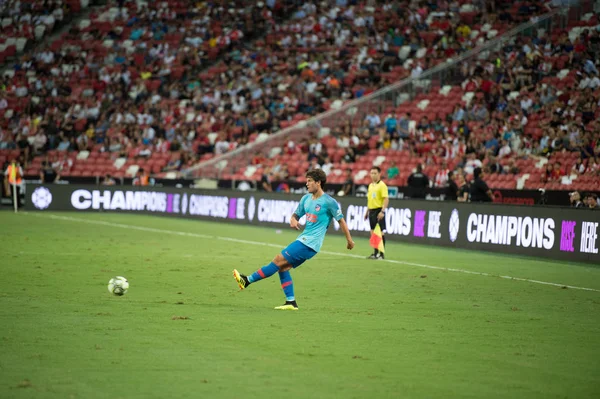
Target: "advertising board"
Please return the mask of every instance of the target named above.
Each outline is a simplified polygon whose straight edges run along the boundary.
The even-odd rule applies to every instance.
[[[537,206],[536,207],[432,201],[392,200],[386,215],[387,228],[386,235],[388,240],[545,257],[557,259],[600,263],[598,232],[600,222],[600,212],[594,210]],[[266,226],[286,227],[302,196],[271,193],[243,192],[227,190],[208,190],[204,191],[172,188],[109,187],[64,185],[32,185],[27,192],[26,209],[48,212],[55,211],[106,211],[163,215]],[[350,197],[338,197],[338,201],[351,231],[355,236],[369,236],[369,226],[364,217],[366,207],[364,198]],[[339,232],[339,225],[335,224],[330,227],[333,233]]]

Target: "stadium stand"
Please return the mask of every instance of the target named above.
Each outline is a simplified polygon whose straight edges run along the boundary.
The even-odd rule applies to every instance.
[[[582,8],[583,15],[575,15],[567,26],[550,31],[541,28],[527,33],[489,55],[488,59],[462,63],[452,74],[457,84],[453,86],[446,85],[415,96],[412,101],[404,101],[400,106],[386,105],[383,112],[368,113],[364,119],[353,119],[349,125],[336,126],[318,141],[283,144],[283,155],[273,157],[279,164],[286,163],[289,175],[300,178],[314,157],[334,173],[330,180],[339,183],[345,180],[345,168],[352,168],[356,184],[368,183],[368,169],[374,164],[386,169],[395,161],[401,173],[389,183],[402,186],[417,163],[422,163],[430,177],[447,175],[445,169],[440,170],[441,161],[446,160],[449,170],[464,166],[470,175],[474,166],[494,165],[493,170],[502,169],[506,172],[489,175],[490,185],[497,188],[576,188],[589,191],[598,180],[596,161],[591,155],[598,155],[598,133],[596,125],[598,97],[596,70],[597,50],[597,18],[589,8]],[[263,172],[259,166],[238,164],[234,159],[229,161],[235,173],[227,173],[229,168],[223,168],[222,178],[241,179],[257,179]],[[550,180],[541,179],[543,165],[549,161],[554,165],[556,158],[565,160]],[[579,173],[571,174],[572,166],[579,154],[584,158]],[[574,118],[561,125],[552,120],[552,113],[557,114],[555,119]],[[268,166],[275,152],[271,151],[263,163]],[[396,126],[403,126],[405,132],[399,132]],[[324,129],[313,129],[322,135]],[[587,110],[582,121],[583,109]],[[320,154],[323,147],[327,153]]]
[[[203,2],[175,1],[150,3],[142,2],[121,2],[122,8],[111,4],[94,12],[48,46],[33,54],[22,56],[13,68],[4,73],[4,89],[0,106],[3,111],[0,162],[20,154],[28,175],[37,175],[44,155],[56,163],[60,153],[66,151],[72,167],[61,171],[63,176],[84,176],[115,172],[115,176],[134,175],[140,165],[158,173],[168,162],[170,155],[167,150],[175,151],[177,147],[191,148],[183,137],[175,137],[172,120],[180,115],[175,105],[195,92],[206,77],[204,69],[222,52],[232,48],[244,38],[250,40],[296,8],[296,0],[269,2],[270,8],[260,2],[232,1]],[[223,68],[210,69],[209,73],[223,73]],[[150,156],[146,150],[154,149],[157,156]],[[162,129],[155,142],[156,129]]]
[[[410,8],[413,2],[337,2],[333,5],[288,2],[234,2],[198,3],[171,1],[159,3],[125,2],[121,8],[110,5],[95,12],[49,46],[32,56],[23,56],[11,72],[5,73],[0,109],[4,115],[0,140],[0,164],[13,156],[22,156],[27,175],[37,175],[46,156],[66,176],[133,176],[142,167],[159,177],[172,176],[184,169],[196,170],[213,157],[226,159],[229,152],[266,139],[279,130],[310,123],[310,117],[329,110],[330,115],[353,100],[360,99],[395,81],[413,78],[416,93],[398,104],[388,101],[364,115],[360,113],[328,128],[312,129],[313,135],[295,137],[256,156],[228,160],[228,168],[220,168],[220,178],[259,180],[267,167],[275,166],[280,176],[300,179],[312,161],[328,167],[333,182],[344,179],[344,169],[352,168],[357,183],[366,182],[366,170],[375,163],[385,169],[395,161],[401,173],[390,183],[402,185],[417,163],[423,163],[430,177],[440,173],[440,163],[445,160],[448,168],[465,167],[468,173],[473,164],[500,164],[512,174],[493,174],[489,184],[496,187],[561,187],[563,176],[541,177],[545,162],[563,161],[559,172],[566,175],[579,152],[583,157],[575,181],[580,186],[597,178],[592,154],[599,148],[596,121],[598,100],[596,58],[586,59],[585,54],[597,54],[597,18],[589,7],[581,9],[578,21],[551,30],[537,29],[499,49],[485,60],[468,60],[452,71],[451,84],[437,85],[420,78],[433,68],[442,69],[449,58],[457,57],[550,10],[544,2],[491,2],[482,10],[480,1],[424,2]],[[579,124],[559,125],[550,116],[560,108],[558,119],[569,113],[585,122],[590,135]],[[493,149],[494,160],[484,149]],[[566,126],[569,140],[562,133]]]
[[[11,58],[21,54],[35,43],[42,41],[50,34],[58,28],[71,21],[72,17],[89,6],[89,0],[60,0],[40,1],[36,0],[22,1],[9,0],[2,3],[0,7],[0,65]]]

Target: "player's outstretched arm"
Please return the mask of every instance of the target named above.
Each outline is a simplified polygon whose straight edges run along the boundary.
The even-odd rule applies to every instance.
[[[339,224],[342,231],[345,235],[347,240],[347,249],[352,250],[355,244],[352,238],[349,230],[344,218],[343,218],[339,220]]]

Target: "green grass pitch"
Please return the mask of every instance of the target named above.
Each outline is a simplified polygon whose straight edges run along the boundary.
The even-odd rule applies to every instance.
[[[234,267],[247,274],[268,263],[276,253],[296,237],[292,231],[157,217],[116,214],[36,214],[0,212],[0,398],[524,398],[599,398],[600,390],[600,268],[589,265],[395,243],[388,244],[387,258],[407,263],[365,260],[370,251],[366,238],[359,238],[354,252],[346,251],[343,237],[327,236],[323,252],[293,272],[299,312],[274,311],[284,300],[277,275],[240,292],[230,274]],[[117,298],[106,291],[109,278],[123,274],[132,284],[127,295]],[[494,277],[500,275],[568,285],[572,288]],[[463,271],[432,269],[424,266],[451,268]]]

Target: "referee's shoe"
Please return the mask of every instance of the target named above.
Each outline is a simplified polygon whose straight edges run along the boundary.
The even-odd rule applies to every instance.
[[[380,252],[379,252],[376,254],[374,253],[367,257],[367,259],[380,260],[381,260],[385,259],[384,254]]]

